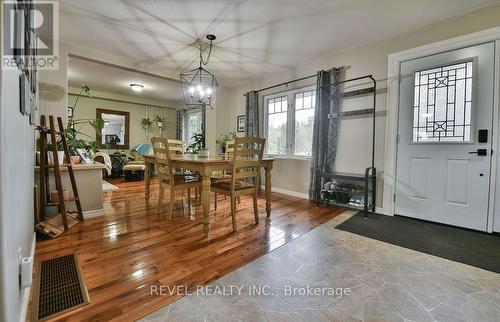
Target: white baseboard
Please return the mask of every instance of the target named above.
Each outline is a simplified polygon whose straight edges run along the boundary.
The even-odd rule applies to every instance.
[[[83,215],[84,219],[88,219],[104,215],[104,210],[102,207],[101,209],[86,211],[83,212]]]
[[[21,309],[19,322],[23,322],[27,321],[27,314],[31,291],[31,286],[25,288],[21,290],[22,295],[21,296]],[[35,255],[36,241],[36,232],[33,233],[33,238],[30,252],[30,256],[32,259],[33,266],[34,264]]]
[[[309,195],[306,193],[302,193],[294,191],[287,190],[275,187],[272,187],[271,190],[273,192],[279,193],[287,195],[304,199],[309,199]],[[261,189],[263,190],[266,188],[262,184]]]

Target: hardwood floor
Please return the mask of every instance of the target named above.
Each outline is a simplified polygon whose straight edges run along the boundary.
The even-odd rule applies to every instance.
[[[111,182],[120,189],[104,191],[105,216],[89,219],[73,228],[70,232],[52,240],[38,239],[36,247],[36,261],[59,256],[74,252],[78,254],[91,301],[89,305],[54,319],[54,321],[134,321],[175,300],[183,295],[152,295],[151,286],[181,286],[181,290],[194,290],[197,285],[202,285],[220,277],[283,245],[343,212],[342,209],[317,208],[306,200],[273,193],[271,220],[266,220],[264,193],[259,196],[260,225],[255,225],[251,197],[242,197],[237,209],[238,232],[232,233],[229,201],[220,196],[217,211],[211,210],[212,229],[208,239],[203,237],[202,224],[202,210],[197,201],[191,200],[193,206],[190,210],[185,197],[177,196],[173,221],[165,220],[166,203],[164,209],[165,213],[159,213],[157,205],[158,185],[156,181],[152,181],[150,201],[144,200],[144,182],[125,182],[115,180]]]

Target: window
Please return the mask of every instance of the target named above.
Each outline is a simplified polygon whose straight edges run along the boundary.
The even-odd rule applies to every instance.
[[[472,70],[473,66],[472,61],[464,62],[415,72],[413,118],[413,142],[471,142],[471,116],[473,76]]]
[[[313,125],[314,119],[314,111],[316,100],[316,95],[315,90],[301,93],[295,94],[295,126],[294,155],[311,157]]]
[[[280,97],[268,100],[268,111],[267,118],[268,116],[267,139],[267,153],[275,155],[287,155],[287,113],[287,96]]]
[[[266,117],[265,121],[266,147],[266,153],[271,155],[280,156],[306,158],[311,156],[311,149],[314,114],[316,99],[316,91],[310,88],[291,91],[270,96],[265,97],[265,113]]]
[[[184,137],[183,139],[186,144],[186,145],[190,145],[192,143],[192,139],[193,135],[197,133],[201,133],[202,129],[202,113],[201,111],[197,111],[195,112],[188,112],[185,117],[184,120],[184,132],[183,130]]]

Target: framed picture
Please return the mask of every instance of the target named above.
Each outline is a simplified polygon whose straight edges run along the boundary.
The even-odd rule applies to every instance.
[[[81,158],[82,159],[82,163],[89,164],[95,163],[93,161],[93,160],[88,152],[84,149],[76,149],[76,151]]]
[[[241,116],[237,116],[237,132],[245,132],[246,130],[246,115],[239,115]]]

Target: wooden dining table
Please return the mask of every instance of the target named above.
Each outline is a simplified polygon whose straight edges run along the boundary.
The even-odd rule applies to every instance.
[[[171,159],[173,169],[174,168],[187,169],[198,173],[201,177],[202,181],[201,197],[203,212],[203,229],[205,236],[208,236],[210,229],[210,190],[211,180],[210,178],[215,171],[229,170],[232,166],[232,160],[228,160],[221,156],[201,157],[194,155],[185,155],[182,157]],[[270,218],[271,208],[271,173],[273,166],[274,158],[262,158],[262,164],[265,174],[265,185],[266,207],[267,218]],[[150,178],[155,162],[154,156],[144,156],[146,168],[145,171],[145,193],[146,199],[149,199],[150,193]]]

